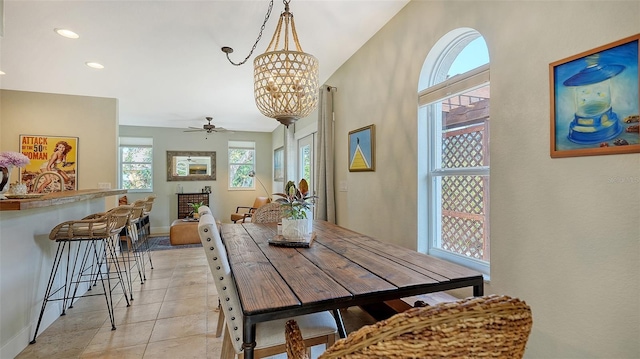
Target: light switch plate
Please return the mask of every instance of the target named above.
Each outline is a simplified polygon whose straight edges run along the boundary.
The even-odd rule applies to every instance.
[[[339,182],[339,191],[343,192],[347,192],[348,190],[348,186],[347,181],[343,181],[345,180]]]

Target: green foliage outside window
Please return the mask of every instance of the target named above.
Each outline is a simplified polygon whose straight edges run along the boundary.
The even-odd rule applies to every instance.
[[[123,189],[134,190],[152,190],[152,180],[153,176],[152,163],[153,152],[152,147],[134,146],[121,146],[121,185]]]
[[[229,147],[229,178],[230,188],[254,188],[254,178],[249,177],[249,172],[254,171],[255,150],[252,148],[239,148]]]

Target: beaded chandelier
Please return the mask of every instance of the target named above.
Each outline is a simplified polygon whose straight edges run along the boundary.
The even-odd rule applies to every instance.
[[[281,14],[277,26],[270,43],[265,52],[254,59],[254,94],[257,107],[263,115],[277,120],[287,127],[299,119],[307,116],[316,108],[318,101],[318,66],[318,61],[314,56],[304,52],[299,42],[295,26],[293,15],[289,10],[289,4],[291,0],[284,0],[285,10]],[[296,46],[296,51],[289,50],[290,36]],[[234,50],[224,46],[221,50],[229,55]],[[272,1],[262,28],[263,30],[271,10]],[[281,38],[284,46],[278,50]],[[256,45],[262,35],[261,29]],[[237,65],[230,60],[231,64]]]

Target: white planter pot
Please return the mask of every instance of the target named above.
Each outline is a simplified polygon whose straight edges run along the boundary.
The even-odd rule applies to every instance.
[[[292,241],[308,241],[310,237],[309,235],[312,231],[313,223],[311,218],[303,219],[290,219],[282,218],[282,235],[284,239]]]

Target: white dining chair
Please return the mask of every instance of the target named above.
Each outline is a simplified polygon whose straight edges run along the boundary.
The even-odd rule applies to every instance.
[[[240,358],[244,357],[242,349],[243,341],[243,314],[235,282],[229,264],[226,251],[219,232],[215,219],[206,205],[199,208],[200,218],[198,229],[201,240],[215,283],[225,316],[227,330],[225,331],[221,355],[221,359]],[[323,344],[328,347],[334,343],[337,330],[336,322],[331,314],[327,311],[256,324],[256,346],[254,350],[255,359],[286,352],[285,337],[282,329],[288,319],[295,319],[302,329],[304,333],[303,339],[308,347]]]

